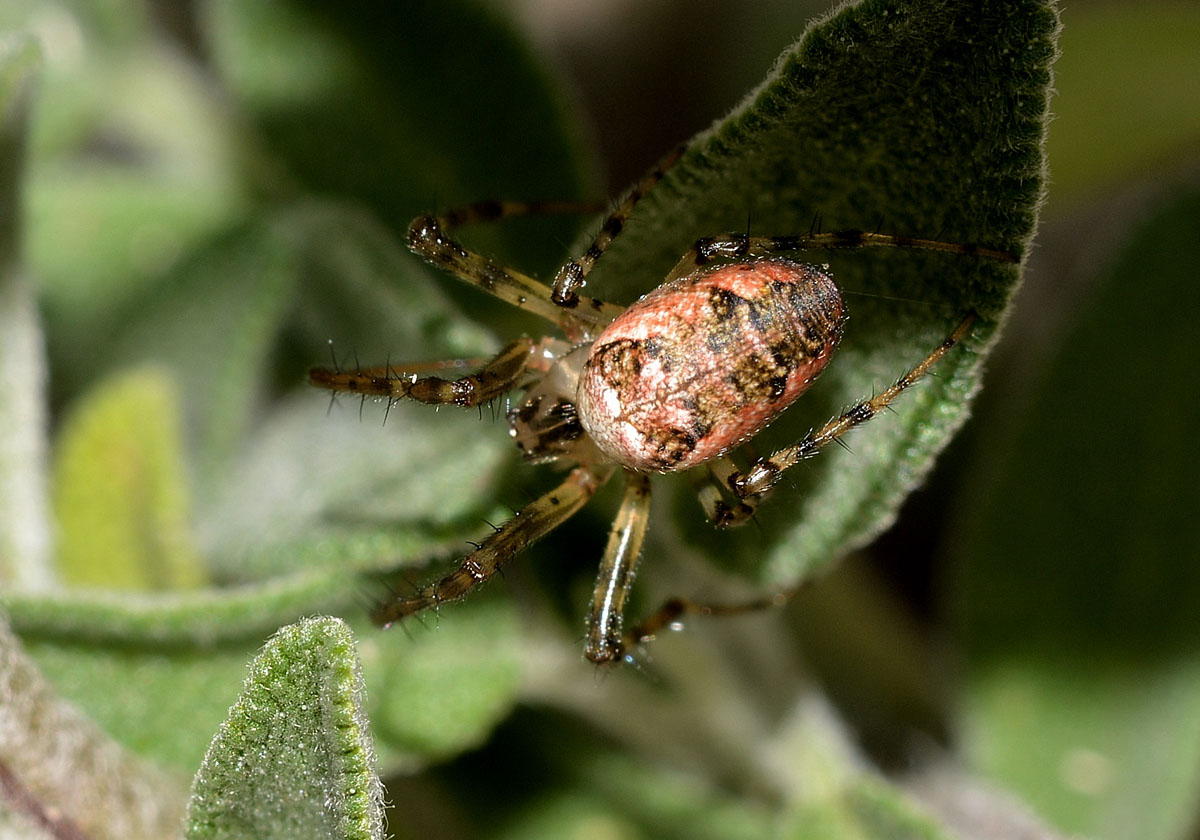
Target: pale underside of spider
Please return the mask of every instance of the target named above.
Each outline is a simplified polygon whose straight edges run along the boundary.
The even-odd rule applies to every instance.
[[[520,391],[508,416],[511,434],[526,460],[574,465],[563,481],[496,528],[449,573],[432,584],[380,603],[372,618],[385,625],[462,596],[489,579],[504,563],[574,515],[617,471],[625,477],[624,493],[603,555],[587,621],[585,657],[600,664],[616,660],[684,613],[737,612],[784,600],[786,593],[735,606],[711,606],[673,598],[635,627],[625,630],[624,611],[648,525],[652,474],[706,467],[697,495],[706,516],[718,528],[743,524],[777,484],[782,473],[877,414],[928,372],[970,329],[976,314],[968,312],[943,341],[888,388],[856,404],[799,440],[739,470],[728,453],[755,436],[805,391],[830,360],[842,335],[843,298],[826,267],[794,261],[782,255],[810,250],[892,247],[939,251],[1015,263],[1014,255],[995,249],[860,231],[765,237],[733,234],[700,239],[679,261],[661,286],[626,308],[579,294],[591,269],[622,230],[634,207],[684,152],[679,147],[643,178],[606,220],[586,253],[565,263],[549,286],[464,248],[447,234],[463,224],[537,213],[595,211],[595,204],[488,201],[411,222],[409,248],[427,261],[513,305],[538,314],[557,326],[564,337],[513,340],[471,375],[452,380],[424,374],[457,362],[310,371],[310,382],[330,391],[471,407]]]

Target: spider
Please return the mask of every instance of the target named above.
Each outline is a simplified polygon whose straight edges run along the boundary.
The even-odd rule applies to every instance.
[[[313,368],[310,383],[332,391],[441,405],[479,406],[517,390],[523,394],[507,414],[513,440],[529,462],[574,464],[562,483],[517,511],[439,580],[409,594],[395,595],[375,608],[371,617],[382,626],[461,597],[489,579],[504,563],[577,513],[601,486],[620,471],[625,489],[601,562],[587,621],[585,656],[597,664],[628,658],[630,649],[682,614],[739,611],[785,600],[787,593],[740,606],[713,607],[673,598],[635,628],[624,629],[624,612],[648,524],[652,474],[707,467],[697,494],[705,515],[718,528],[745,523],[787,470],[877,414],[926,373],[968,333],[977,316],[969,311],[943,341],[888,388],[856,404],[799,440],[739,470],[728,453],[753,438],[808,388],[832,357],[841,336],[845,315],[843,299],[826,266],[798,262],[784,255],[807,250],[891,247],[931,250],[1015,262],[1015,255],[996,249],[854,230],[768,237],[733,234],[698,239],[660,286],[626,308],[579,294],[590,271],[622,230],[634,208],[686,150],[682,145],[658,163],[609,215],[584,255],[564,263],[550,286],[466,249],[448,234],[464,224],[537,213],[592,211],[593,203],[483,201],[434,216],[418,216],[408,227],[408,245],[417,255],[510,304],[542,316],[560,329],[565,338],[517,338],[471,375],[451,380],[421,373],[457,365],[456,360],[400,368],[389,365],[348,370]]]

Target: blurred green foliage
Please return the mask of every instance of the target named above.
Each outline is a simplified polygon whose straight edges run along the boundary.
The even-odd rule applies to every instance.
[[[161,836],[161,823],[122,824],[128,789],[144,790],[145,811],[173,820],[195,768],[192,836],[378,836],[368,765],[371,739],[389,779],[390,831],[400,837],[1002,837],[1041,827],[1108,838],[1185,838],[1196,824],[1200,745],[1194,527],[1197,415],[1181,390],[1197,354],[1187,247],[1200,227],[1199,124],[1187,87],[1200,71],[1200,15],[1191,3],[1099,4],[1065,11],[1048,147],[1053,181],[1040,232],[974,423],[873,555],[903,583],[904,599],[857,556],[782,612],[690,626],[653,646],[641,666],[598,675],[580,662],[574,640],[613,501],[611,493],[480,595],[406,630],[379,633],[362,620],[365,581],[384,569],[421,577],[550,479],[513,463],[501,424],[419,407],[334,404],[299,387],[304,366],[327,358],[373,360],[480,355],[541,324],[441,279],[405,252],[400,234],[414,213],[484,197],[593,197],[601,160],[620,183],[736,103],[822,6],[783,2],[700,14],[671,1],[552,31],[554,5],[360,1],[351,11],[305,0],[147,4],[10,0],[0,12],[0,51],[0,314],[8,337],[0,369],[11,396],[2,523],[12,534],[0,602],[22,640],[0,634],[1,691],[19,726],[43,734],[34,709],[70,699],[93,719],[63,730],[97,755],[122,754],[121,790],[99,796],[86,827],[97,836]],[[1040,112],[1050,20],[1039,4],[871,3],[863,17],[822,30],[781,74],[789,83],[705,135],[596,270],[596,292],[622,302],[649,288],[696,235],[751,226],[766,233],[862,225],[1025,249],[1038,193]],[[661,594],[730,598],[756,576],[791,582],[876,534],[961,420],[980,371],[973,359],[948,359],[938,380],[852,439],[850,449],[813,460],[763,513],[760,533],[713,534],[685,489],[660,493],[641,587],[646,608]],[[846,289],[912,301],[851,296],[853,318],[840,363],[766,445],[787,440],[898,373],[934,344],[966,303],[985,311],[978,350],[1000,320],[1016,275],[991,267],[946,271],[920,254],[830,256]],[[472,246],[546,276],[579,232],[573,220],[546,219],[469,232]],[[2,739],[0,762],[19,769],[35,795],[73,815],[54,773],[86,768],[16,760]],[[53,485],[55,525],[14,503]],[[58,532],[55,564],[19,537],[25,527]],[[36,278],[51,380],[42,382],[30,278]],[[558,32],[559,63],[547,63],[520,31]],[[0,805],[0,827],[47,837]],[[945,39],[959,65],[920,64]],[[838,84],[805,88],[823,69]]]

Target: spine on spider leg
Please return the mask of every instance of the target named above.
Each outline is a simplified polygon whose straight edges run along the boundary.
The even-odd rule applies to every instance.
[[[385,626],[442,603],[459,599],[494,575],[507,560],[527,548],[578,511],[611,474],[611,467],[600,473],[585,467],[576,467],[560,485],[519,510],[514,516],[485,538],[476,549],[464,557],[457,568],[434,583],[409,596],[401,596],[382,603],[372,611],[371,618],[378,624]]]
[[[425,377],[407,376],[397,371],[370,372],[366,371],[338,371],[315,367],[309,373],[310,384],[337,393],[349,393],[367,396],[385,397],[391,400],[413,399],[423,403],[436,405],[451,404],[468,407],[483,401],[476,396],[487,389],[484,380],[490,379],[485,375],[474,375],[454,380],[448,380],[436,377]]]
[[[371,374],[363,370],[345,371],[319,367],[309,369],[308,380],[311,385],[337,393],[351,393],[372,396],[384,396],[396,399],[408,397],[408,387],[411,383],[401,379],[393,373],[379,373]]]

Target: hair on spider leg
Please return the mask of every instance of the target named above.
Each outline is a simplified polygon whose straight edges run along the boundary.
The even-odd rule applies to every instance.
[[[888,294],[843,288],[843,295],[855,297],[921,306],[925,307],[931,310],[936,309],[947,308],[948,304],[944,301],[939,302]]]
[[[378,616],[393,602],[418,595],[426,587],[405,571],[400,570],[371,575],[369,582],[370,588],[377,591],[369,592],[364,585],[363,597],[368,601],[364,606],[367,613],[374,619]],[[389,627],[395,624],[403,625],[408,622],[388,622],[382,626]],[[418,614],[413,620],[424,625],[423,617]],[[385,592],[382,596],[377,592],[381,589]]]
[[[338,361],[334,347],[334,342],[332,338],[328,339],[328,346],[330,354],[332,367],[334,371],[340,373],[341,369]]]
[[[481,402],[477,407],[478,411],[478,419],[481,421],[485,418],[483,413],[485,404],[490,413],[492,422],[496,422],[502,415],[497,409],[497,403],[500,397],[495,397],[485,402]]]

